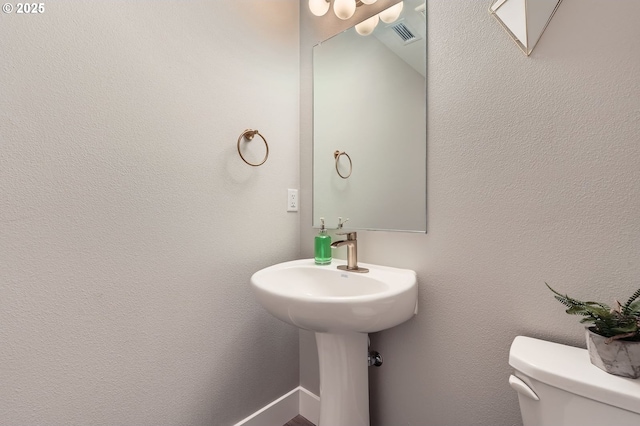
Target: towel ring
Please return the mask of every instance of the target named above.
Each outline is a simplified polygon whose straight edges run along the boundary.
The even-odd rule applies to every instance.
[[[258,130],[247,129],[242,133],[238,139],[237,145],[237,149],[240,156],[243,161],[248,165],[256,167],[264,164],[267,160],[269,153],[269,147],[266,139],[262,136]],[[264,143],[266,148],[266,153],[264,159],[259,163],[255,164],[248,161],[243,156],[240,148],[240,144],[243,139],[249,141],[253,140],[255,135],[260,136]]]
[[[346,152],[337,150],[334,153],[336,171],[341,178],[345,179],[349,178],[352,172],[352,161],[350,157]],[[339,159],[341,155],[345,155],[349,161],[349,172],[346,176],[342,174],[341,173],[339,169]]]

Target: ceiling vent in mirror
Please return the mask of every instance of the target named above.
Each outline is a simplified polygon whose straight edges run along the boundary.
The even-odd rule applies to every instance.
[[[411,30],[408,25],[401,21],[391,26],[396,35],[401,38],[404,44],[408,44],[420,39],[420,37],[415,35],[415,32]]]

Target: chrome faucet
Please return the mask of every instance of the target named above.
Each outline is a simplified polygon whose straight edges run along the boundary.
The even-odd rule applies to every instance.
[[[360,273],[365,273],[370,271],[366,268],[358,267],[357,262],[357,232],[344,232],[342,233],[338,233],[335,235],[346,235],[346,240],[335,241],[331,245],[332,248],[337,248],[343,246],[347,246],[347,265],[340,265],[336,268],[343,270]]]

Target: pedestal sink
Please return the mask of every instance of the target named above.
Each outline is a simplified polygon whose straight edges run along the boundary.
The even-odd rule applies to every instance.
[[[339,270],[335,267],[346,263],[335,259],[331,265],[316,266],[313,259],[304,259],[277,264],[258,271],[251,278],[252,288],[258,300],[266,310],[276,317],[292,325],[315,332],[319,358],[320,384],[320,426],[369,426],[368,379],[368,334],[390,328],[406,321],[417,313],[417,284],[415,271],[360,263],[364,267],[369,268],[369,273],[360,274]]]

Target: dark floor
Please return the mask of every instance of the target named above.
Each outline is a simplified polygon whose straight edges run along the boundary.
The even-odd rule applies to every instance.
[[[302,416],[298,415],[284,425],[282,426],[315,426],[315,425]]]

